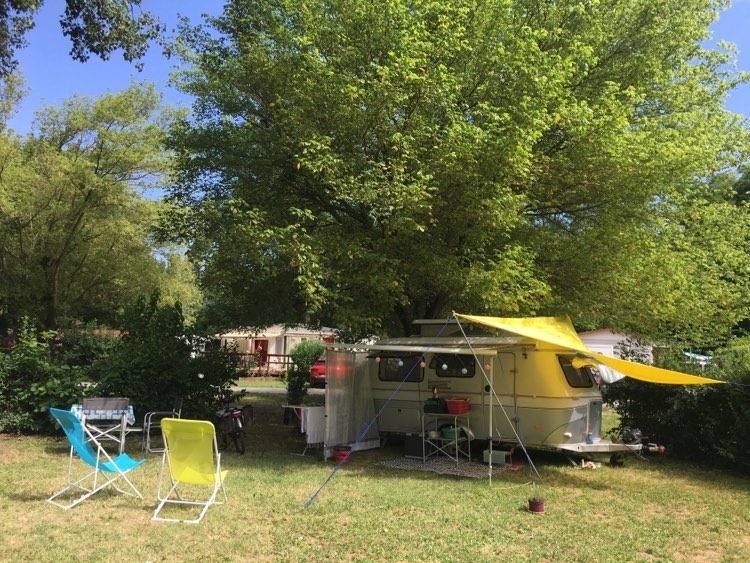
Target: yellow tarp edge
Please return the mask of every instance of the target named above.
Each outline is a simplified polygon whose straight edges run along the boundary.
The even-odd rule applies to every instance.
[[[478,316],[460,314],[453,312],[455,317],[474,323],[505,331],[581,353],[602,363],[629,377],[643,381],[662,384],[677,384],[688,385],[726,383],[720,380],[692,375],[595,353],[587,348],[576,332],[569,317],[543,317],[513,318]]]

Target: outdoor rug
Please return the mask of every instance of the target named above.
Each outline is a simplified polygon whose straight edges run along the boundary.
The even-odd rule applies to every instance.
[[[489,466],[485,464],[466,460],[460,460],[457,464],[456,461],[446,457],[436,457],[430,458],[424,462],[420,459],[403,457],[397,459],[382,461],[377,464],[390,468],[432,472],[447,475],[474,478],[479,479],[488,477],[489,473]],[[493,475],[501,473],[505,470],[505,466],[501,465],[493,465],[492,470]]]

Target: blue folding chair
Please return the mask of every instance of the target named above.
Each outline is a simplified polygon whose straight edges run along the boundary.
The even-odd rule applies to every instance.
[[[49,408],[50,413],[61,426],[65,433],[71,445],[69,456],[67,479],[67,485],[48,499],[49,502],[65,509],[71,508],[111,484],[118,492],[139,498],[144,498],[128,478],[126,474],[142,464],[147,460],[134,460],[125,453],[121,453],[114,459],[108,454],[94,436],[72,412],[53,408]],[[72,472],[74,453],[86,464],[94,469],[73,482]],[[81,496],[66,504],[57,501],[58,497],[73,489],[84,492]],[[122,478],[132,491],[120,489],[115,482]]]

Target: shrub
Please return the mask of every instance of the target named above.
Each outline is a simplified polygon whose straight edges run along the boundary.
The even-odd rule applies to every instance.
[[[716,459],[739,468],[750,469],[750,391],[747,386],[750,381],[750,356],[748,343],[738,342],[733,347],[715,352],[711,365],[704,371],[688,361],[680,351],[665,355],[660,362],[661,367],[710,377],[742,385],[687,385],[681,386],[650,384],[626,378],[608,387],[604,399],[612,405],[621,417],[621,427],[637,427],[654,442],[664,444],[671,455],[684,459]]]
[[[289,354],[294,364],[286,371],[287,397],[288,403],[293,405],[300,404],[307,392],[306,384],[308,383],[310,369],[316,359],[322,355],[325,351],[325,346],[323,342],[310,340],[302,342],[293,348]]]
[[[53,340],[52,352],[54,361],[60,365],[79,366],[87,369],[110,354],[117,345],[119,338],[119,331],[115,331],[96,324],[88,324],[84,326],[62,330]]]
[[[28,433],[54,431],[54,426],[47,412],[50,407],[68,408],[81,397],[82,389],[83,370],[76,366],[60,366],[51,361],[50,346],[54,333],[50,332],[37,333],[28,319],[24,319],[18,333],[17,343],[0,355],[0,432]]]
[[[94,366],[95,384],[92,393],[99,395],[116,395],[129,397],[137,410],[137,418],[151,410],[164,410],[173,404],[175,397],[184,397],[183,410],[186,416],[207,418],[214,408],[215,386],[227,389],[233,382],[236,371],[236,356],[230,352],[216,347],[209,347],[203,355],[196,354],[194,340],[202,340],[185,325],[180,303],[170,305],[160,304],[160,295],[156,291],[148,301],[143,297],[139,298],[134,305],[126,310],[122,324],[123,334],[114,350]]]

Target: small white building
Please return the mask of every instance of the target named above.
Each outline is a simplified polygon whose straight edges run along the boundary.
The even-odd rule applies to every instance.
[[[331,343],[335,341],[337,330],[332,328],[324,327],[317,329],[312,329],[302,326],[287,326],[278,324],[270,326],[262,330],[255,331],[239,330],[221,334],[219,338],[223,347],[233,347],[240,356],[240,369],[258,368],[266,371],[279,372],[284,370],[289,362],[288,354],[295,346],[304,341],[311,340]]]
[[[598,330],[588,331],[577,333],[589,350],[608,356],[631,360],[636,359],[640,362],[651,364],[653,360],[652,346],[643,344],[633,337],[616,332],[611,329],[600,329]]]
[[[630,360],[635,360],[642,363],[654,364],[654,346],[642,342],[633,337],[618,333],[609,328],[578,333],[580,338],[591,351],[600,353],[608,356]],[[683,351],[688,363],[694,363],[703,368],[712,361],[710,356]]]

